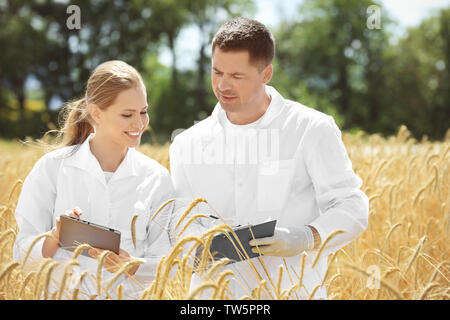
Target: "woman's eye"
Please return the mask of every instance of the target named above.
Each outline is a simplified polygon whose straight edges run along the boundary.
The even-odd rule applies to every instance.
[[[129,114],[131,115],[121,115],[124,117],[129,118],[133,115]]]
[[[147,114],[147,111],[145,111],[140,113],[143,115]]]

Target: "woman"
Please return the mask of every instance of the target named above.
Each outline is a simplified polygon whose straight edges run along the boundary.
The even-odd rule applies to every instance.
[[[91,222],[119,230],[121,234],[120,255],[111,253],[103,266],[111,273],[133,257],[142,258],[143,264],[128,270],[128,275],[147,285],[154,275],[157,263],[162,255],[166,255],[170,249],[170,241],[167,231],[172,209],[169,205],[152,220],[151,216],[164,202],[173,197],[173,188],[168,171],[155,161],[134,149],[140,144],[141,137],[149,122],[146,88],[140,75],[133,67],[121,61],[108,61],[98,66],[88,80],[85,97],[67,105],[64,110],[64,125],[59,135],[62,139],[62,147],[46,154],[38,160],[24,182],[16,209],[16,218],[19,230],[14,251],[16,260],[21,260],[36,236],[51,230],[52,237],[43,238],[33,246],[29,261],[50,257],[54,259],[67,261],[73,254],[59,247],[59,215],[69,214]],[[96,272],[97,260],[79,255],[80,268]],[[138,216],[135,222],[135,246],[132,237],[132,221],[134,216]],[[91,257],[97,258],[101,250],[88,250]]]

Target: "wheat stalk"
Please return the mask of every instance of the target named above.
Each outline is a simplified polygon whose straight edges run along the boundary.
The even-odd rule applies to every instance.
[[[107,285],[105,292],[107,293],[115,281],[125,272],[130,268],[136,265],[139,265],[143,263],[141,260],[133,260],[135,259],[128,261],[124,264],[121,267],[114,275],[110,281]]]
[[[117,299],[119,300],[123,300],[123,285],[121,284],[119,284],[117,288]]]
[[[96,274],[97,290],[99,297],[101,294],[101,290],[102,284],[101,286],[102,278],[102,271],[103,265],[107,256],[107,255],[111,253],[112,252],[108,250],[104,250],[99,256],[98,259],[97,272]]]
[[[87,249],[93,249],[93,247],[91,245],[87,244],[81,244],[77,246],[77,247],[74,251],[72,256],[72,260],[76,260],[78,257],[82,252],[83,251]]]
[[[18,179],[14,184],[10,193],[7,203],[10,203],[11,201],[11,199],[18,185],[23,185],[23,181],[22,179]]]
[[[328,243],[329,242],[336,236],[345,232],[346,231],[340,230],[336,230],[328,236],[324,242],[323,242],[319,248],[319,250],[313,262],[312,267],[313,268],[315,267],[323,251]]]
[[[22,264],[24,266],[29,257],[34,246],[38,241],[45,237],[46,237],[50,238],[54,236],[52,236],[51,232],[46,232],[48,233],[41,234],[36,237],[35,238],[32,242],[28,249]]]
[[[68,273],[70,269],[74,266],[79,266],[79,262],[75,260],[71,260],[71,261],[67,263],[64,269],[64,272],[62,280],[60,286],[60,288],[57,295],[57,299],[60,300],[61,300],[63,292],[64,292],[66,282]]]
[[[439,287],[439,284],[437,283],[433,283],[431,282],[425,287],[423,291],[420,295],[419,300],[424,300],[428,294],[431,290],[437,287]]]
[[[189,226],[192,223],[197,219],[200,218],[207,218],[207,216],[203,214],[199,214],[192,216],[186,223],[183,227],[181,231],[178,233],[177,237],[178,239]]]
[[[214,289],[214,291],[213,293],[218,290],[218,287],[216,283],[211,281],[208,281],[196,287],[188,297],[187,299],[189,300],[193,300],[195,296],[199,294],[208,288]]]
[[[413,263],[416,259],[426,239],[426,236],[425,236],[421,238],[414,254],[409,263],[407,267],[403,273],[404,275],[408,272],[411,267]]]
[[[5,277],[14,269],[19,266],[19,263],[14,261],[9,263],[8,263],[4,269],[0,273],[0,282],[2,281],[4,277]]]
[[[48,258],[43,261],[35,279],[35,287],[34,294],[35,298],[39,299],[40,296],[39,291],[42,274],[43,274],[45,269],[52,261],[52,259],[50,258]]]
[[[234,273],[230,270],[227,270],[223,271],[216,281],[218,290],[215,290],[215,291],[212,296],[211,299],[216,299],[222,295],[229,283],[226,278],[228,276],[234,276]]]
[[[44,287],[43,292],[44,290],[44,300],[47,300],[48,298],[48,291],[51,275],[53,271],[59,264],[57,261],[53,261],[48,268],[45,279],[44,280]]]
[[[175,201],[175,199],[170,199],[168,200],[160,206],[156,212],[152,215],[151,220],[154,220],[159,213],[160,213],[162,209],[170,203]]]
[[[136,235],[135,224],[138,217],[138,215],[136,215],[132,218],[131,227],[131,232],[132,238],[134,249],[136,249]]]
[[[77,300],[78,298],[79,291],[82,283],[84,279],[88,274],[89,273],[86,269],[85,271],[83,271],[73,292],[72,299],[73,300]]]
[[[174,229],[177,229],[178,227],[185,218],[190,212],[198,203],[203,202],[207,203],[207,201],[203,198],[196,198],[189,206],[186,211],[182,214],[175,226]]]
[[[394,294],[398,299],[403,300],[402,296],[398,290],[393,287],[388,283],[382,279],[377,279],[380,283],[380,284]],[[366,276],[367,277],[371,277],[372,275],[363,270],[362,270],[359,268],[350,264],[344,262],[344,264],[345,266],[354,270]]]

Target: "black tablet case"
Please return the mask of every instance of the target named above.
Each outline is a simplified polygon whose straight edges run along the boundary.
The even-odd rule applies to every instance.
[[[215,261],[225,257],[230,259],[233,262],[245,260],[246,256],[242,250],[243,246],[249,258],[259,257],[259,253],[252,253],[249,241],[253,239],[273,236],[276,223],[276,220],[272,220],[261,224],[240,227],[233,229],[242,244],[242,247],[231,232],[228,232],[228,235],[234,243],[235,246],[225,234],[220,234],[214,237],[210,247],[210,252],[213,254]],[[236,247],[240,252],[236,251]]]
[[[120,231],[83,220],[65,215],[61,215],[60,218],[61,222],[60,231],[60,241],[62,249],[71,251],[75,250],[78,245],[86,243],[96,248],[109,250],[119,255],[120,241],[121,234]],[[90,257],[87,250],[83,250],[82,255]]]

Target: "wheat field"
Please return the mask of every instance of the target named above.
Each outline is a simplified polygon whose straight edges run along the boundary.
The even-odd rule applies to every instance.
[[[407,128],[402,126],[396,136],[385,139],[380,136],[361,133],[354,135],[344,133],[343,138],[355,171],[363,181],[362,190],[369,196],[370,212],[368,228],[358,239],[329,257],[329,266],[323,282],[327,287],[329,299],[429,299],[446,300],[450,297],[449,246],[450,206],[450,129],[442,142],[430,142],[425,138],[419,141],[412,138]],[[56,290],[49,285],[56,281],[52,275],[57,263],[51,259],[44,259],[32,269],[24,269],[20,263],[13,260],[12,249],[17,229],[14,217],[14,212],[23,181],[35,162],[43,155],[45,151],[18,143],[0,142],[0,300],[17,299],[81,299],[79,289],[69,289],[65,271],[62,280],[56,282]],[[199,260],[198,271],[205,274],[205,282],[190,292],[192,252],[201,245],[207,248],[216,233],[226,231],[228,227],[223,225],[210,230],[201,237],[180,237],[170,253],[159,262],[155,280],[140,294],[140,299],[194,299],[205,293],[212,299],[230,299],[226,288],[233,279],[233,272],[222,267],[227,261],[208,262],[210,257],[205,250]],[[277,285],[270,287],[264,281],[247,296],[231,298],[258,299],[265,289],[273,299],[296,299],[295,293],[301,286],[301,277],[287,290],[280,290]],[[167,167],[169,166],[168,145],[140,145],[139,150]],[[104,287],[98,278],[98,295],[92,295],[89,299],[123,299],[123,285],[112,286],[112,282]],[[187,210],[178,223],[184,218],[184,228],[201,215],[189,217]],[[74,258],[63,267],[66,272],[75,264],[82,245],[74,254]],[[132,261],[114,274],[113,281],[138,261]],[[281,265],[278,279],[272,279],[275,284],[280,283],[281,277],[286,276],[286,272]],[[80,284],[89,275],[85,272],[79,279]],[[205,199],[197,199],[189,208]],[[98,259],[101,268],[105,256]],[[301,274],[302,268],[300,264],[297,274]],[[314,290],[309,298],[314,299]]]

